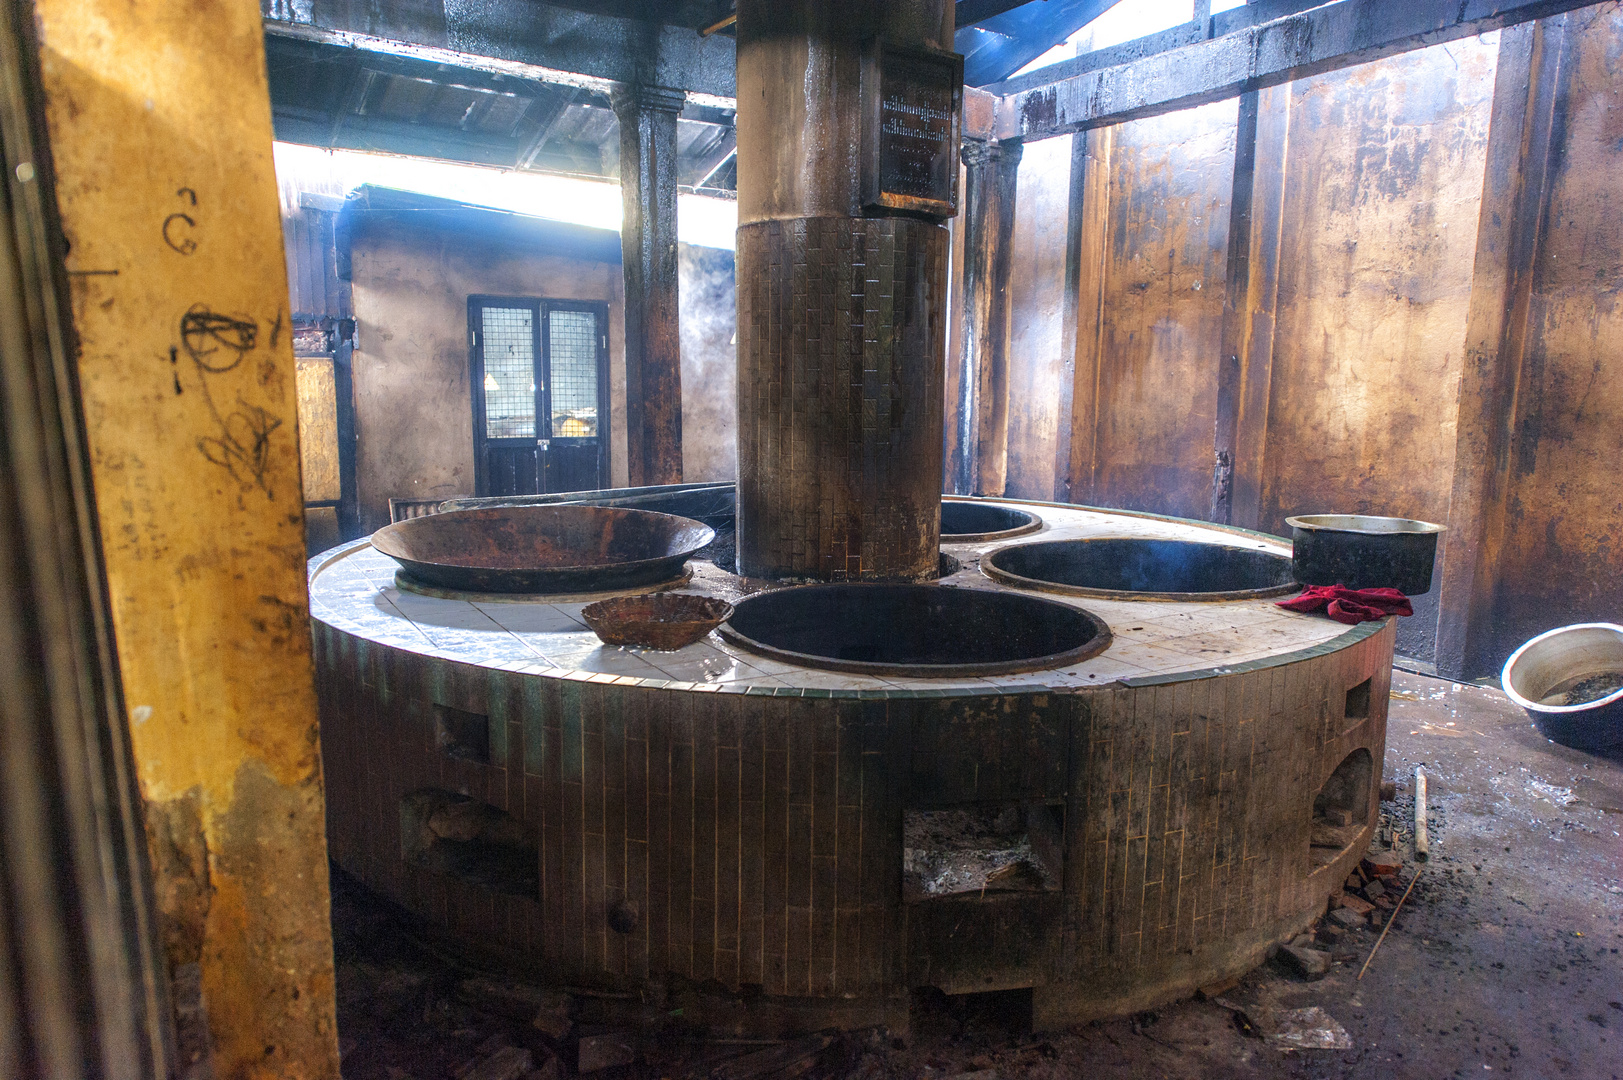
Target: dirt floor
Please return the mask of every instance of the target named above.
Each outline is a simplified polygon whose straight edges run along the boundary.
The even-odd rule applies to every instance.
[[[1375,929],[1334,930],[1328,918],[1307,948],[1331,954],[1329,973],[1311,978],[1283,953],[1227,990],[1134,1016],[1063,1032],[1031,1033],[1028,999],[1019,994],[916,998],[908,1042],[880,1030],[826,1035],[785,1043],[712,1040],[684,1028],[680,986],[636,998],[551,993],[464,968],[423,942],[402,918],[335,874],[334,915],[344,1076],[350,1080],[539,1080],[583,1074],[608,1080],[666,1077],[928,1078],[942,1080],[1084,1077],[1531,1077],[1618,1078],[1623,1062],[1623,751],[1599,756],[1550,743],[1497,691],[1398,672],[1394,677],[1385,776],[1399,783],[1397,798],[1382,808],[1398,819],[1413,812],[1409,778],[1418,763],[1430,774],[1433,851],[1362,982],[1356,976],[1376,939]],[[1400,838],[1403,871],[1387,880],[1406,887],[1416,868]]]

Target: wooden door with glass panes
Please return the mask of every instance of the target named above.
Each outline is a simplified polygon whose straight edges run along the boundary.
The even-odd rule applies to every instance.
[[[481,496],[508,496],[600,489],[608,486],[607,306],[599,303],[522,298],[472,297],[469,302],[476,493]]]

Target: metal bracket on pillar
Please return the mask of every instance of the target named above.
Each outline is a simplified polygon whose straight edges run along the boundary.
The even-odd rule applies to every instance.
[[[676,123],[687,97],[680,91],[640,84],[618,87],[610,98],[621,129],[620,176],[623,203],[622,246],[623,257],[628,479],[632,486],[682,482],[682,438],[676,203],[678,177]]]
[[[949,479],[956,494],[1001,495],[1006,487],[1008,428],[1009,277],[1017,175],[1023,148],[1019,140],[988,141],[965,139],[960,156],[966,168],[966,217],[962,336],[957,432]]]

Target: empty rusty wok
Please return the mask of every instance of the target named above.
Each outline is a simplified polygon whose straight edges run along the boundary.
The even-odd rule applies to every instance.
[[[372,534],[372,547],[396,560],[414,580],[426,585],[469,592],[553,594],[619,590],[660,583],[678,576],[686,559],[712,541],[715,530],[692,519],[632,509],[593,506],[561,505],[509,507],[453,511],[394,523]]]

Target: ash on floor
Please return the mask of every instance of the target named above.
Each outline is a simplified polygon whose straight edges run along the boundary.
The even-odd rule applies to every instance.
[[[619,997],[549,991],[462,967],[412,939],[410,924],[339,876],[334,881],[334,919],[344,1076],[352,1080],[544,1080],[581,1075],[617,1080],[665,1077],[986,1080],[1093,1077],[1421,1078],[1452,1077],[1618,1078],[1623,1065],[1623,754],[1592,755],[1549,743],[1499,691],[1395,672],[1384,775],[1398,783],[1397,798],[1381,806],[1400,835],[1389,850],[1379,844],[1315,929],[1235,984],[1147,1013],[1064,1032],[1032,1033],[1029,995],[1018,991],[950,998],[929,990],[916,994],[909,1040],[872,1030],[763,1042],[708,1038],[692,1020],[701,988],[673,982]],[[1418,874],[1402,824],[1413,819],[1410,779],[1418,763],[1428,771],[1432,858]],[[1356,978],[1402,890],[1414,885],[1362,981]]]

